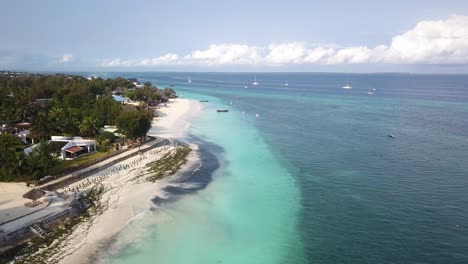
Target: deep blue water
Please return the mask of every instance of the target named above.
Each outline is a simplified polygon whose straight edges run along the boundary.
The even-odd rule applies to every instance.
[[[247,73],[118,73],[107,76],[137,77],[142,81],[151,81],[160,87],[172,84],[179,94],[207,95],[218,98],[231,108],[251,116],[260,115],[256,122],[252,122],[279,161],[293,177],[300,191],[299,230],[302,237],[303,251],[308,263],[468,263],[468,75],[356,74],[257,73],[258,86],[251,86],[255,74]],[[345,84],[353,85],[353,89],[349,91],[340,88]],[[387,134],[394,134],[396,139],[388,138]],[[375,87],[374,95],[366,94]]]

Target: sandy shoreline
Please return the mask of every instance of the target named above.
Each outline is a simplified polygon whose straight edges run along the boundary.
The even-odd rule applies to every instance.
[[[176,175],[153,182],[145,181],[145,175],[149,175],[147,164],[158,159],[177,148],[177,143],[167,146],[155,148],[137,156],[125,160],[80,181],[58,190],[60,192],[71,193],[69,189],[78,188],[82,191],[91,189],[95,186],[101,187],[103,191],[99,201],[99,212],[92,213],[90,218],[76,226],[72,233],[64,238],[56,239],[47,249],[47,254],[43,255],[48,263],[65,263],[77,264],[93,262],[100,249],[127,226],[134,219],[155,207],[151,200],[156,197],[165,197],[166,195],[163,189],[172,178],[185,171],[196,166],[199,159],[196,145],[190,145],[192,150],[187,158],[188,162],[182,166]],[[190,127],[187,119],[201,108],[196,106],[198,102],[186,99],[176,99],[169,102],[166,107],[161,107],[158,111],[159,116],[154,119],[148,135],[176,140],[182,138],[187,134]],[[0,199],[3,204],[13,202],[18,203],[23,201],[10,201],[6,195]],[[23,191],[25,187],[17,186],[16,191]]]
[[[61,246],[60,251],[49,259],[52,262],[78,264],[91,262],[101,247],[121,231],[133,220],[154,207],[151,199],[157,196],[162,198],[166,195],[163,190],[169,179],[158,180],[154,183],[140,180],[139,176],[149,173],[147,163],[158,159],[169,151],[173,150],[175,146],[167,146],[149,151],[143,155],[126,160],[99,173],[96,177],[109,173],[114,174],[102,183],[106,190],[102,196],[101,201],[107,208],[103,213],[82,224],[69,236],[69,240]],[[195,108],[196,101],[185,99],[177,99],[170,102],[164,107],[158,110],[159,117],[153,119],[153,123],[148,135],[172,139],[181,138],[188,132],[187,118]],[[193,166],[197,161],[197,146],[191,145],[192,151],[188,158],[188,162],[180,169],[178,173]],[[129,166],[128,169],[118,170],[119,166]]]

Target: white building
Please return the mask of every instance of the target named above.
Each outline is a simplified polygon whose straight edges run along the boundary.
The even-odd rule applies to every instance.
[[[61,158],[65,160],[65,159],[69,160],[74,159],[82,155],[96,152],[96,140],[87,140],[80,137],[75,137],[51,136],[51,142],[55,142],[65,144],[61,149]]]
[[[56,136],[52,136],[50,141],[48,141],[48,145],[53,142],[59,145],[60,149],[60,158],[64,160],[72,160],[83,155],[85,155],[96,152],[96,140],[87,140],[80,137],[72,137]],[[23,151],[28,155],[32,153],[34,149],[40,145],[39,143],[27,148]]]

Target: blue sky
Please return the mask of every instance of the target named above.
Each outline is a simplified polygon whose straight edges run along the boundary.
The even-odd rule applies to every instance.
[[[125,70],[216,71],[335,71],[354,72],[393,71],[465,73],[468,69],[468,1],[455,0],[375,1],[367,0],[345,1],[331,0],[327,1],[295,0],[277,2],[271,1],[142,1],[103,0],[99,1],[32,1],[3,1],[0,22],[3,28],[0,37],[0,69],[51,70],[90,70],[113,71]]]

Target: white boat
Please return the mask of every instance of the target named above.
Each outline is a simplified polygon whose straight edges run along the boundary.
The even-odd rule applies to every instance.
[[[257,113],[256,116],[258,118],[261,116]]]
[[[366,93],[369,95],[373,95],[374,93],[370,91]]]
[[[352,89],[352,86],[348,85],[346,85],[341,88],[345,89]]]
[[[247,87],[249,86],[244,86],[245,89],[249,88]]]
[[[188,83],[192,83],[192,81],[190,77],[188,79]]]
[[[287,82],[283,85],[288,86],[289,84]]]
[[[252,84],[252,85],[257,86],[260,84],[257,82],[256,76],[255,74],[255,78],[253,83]]]

